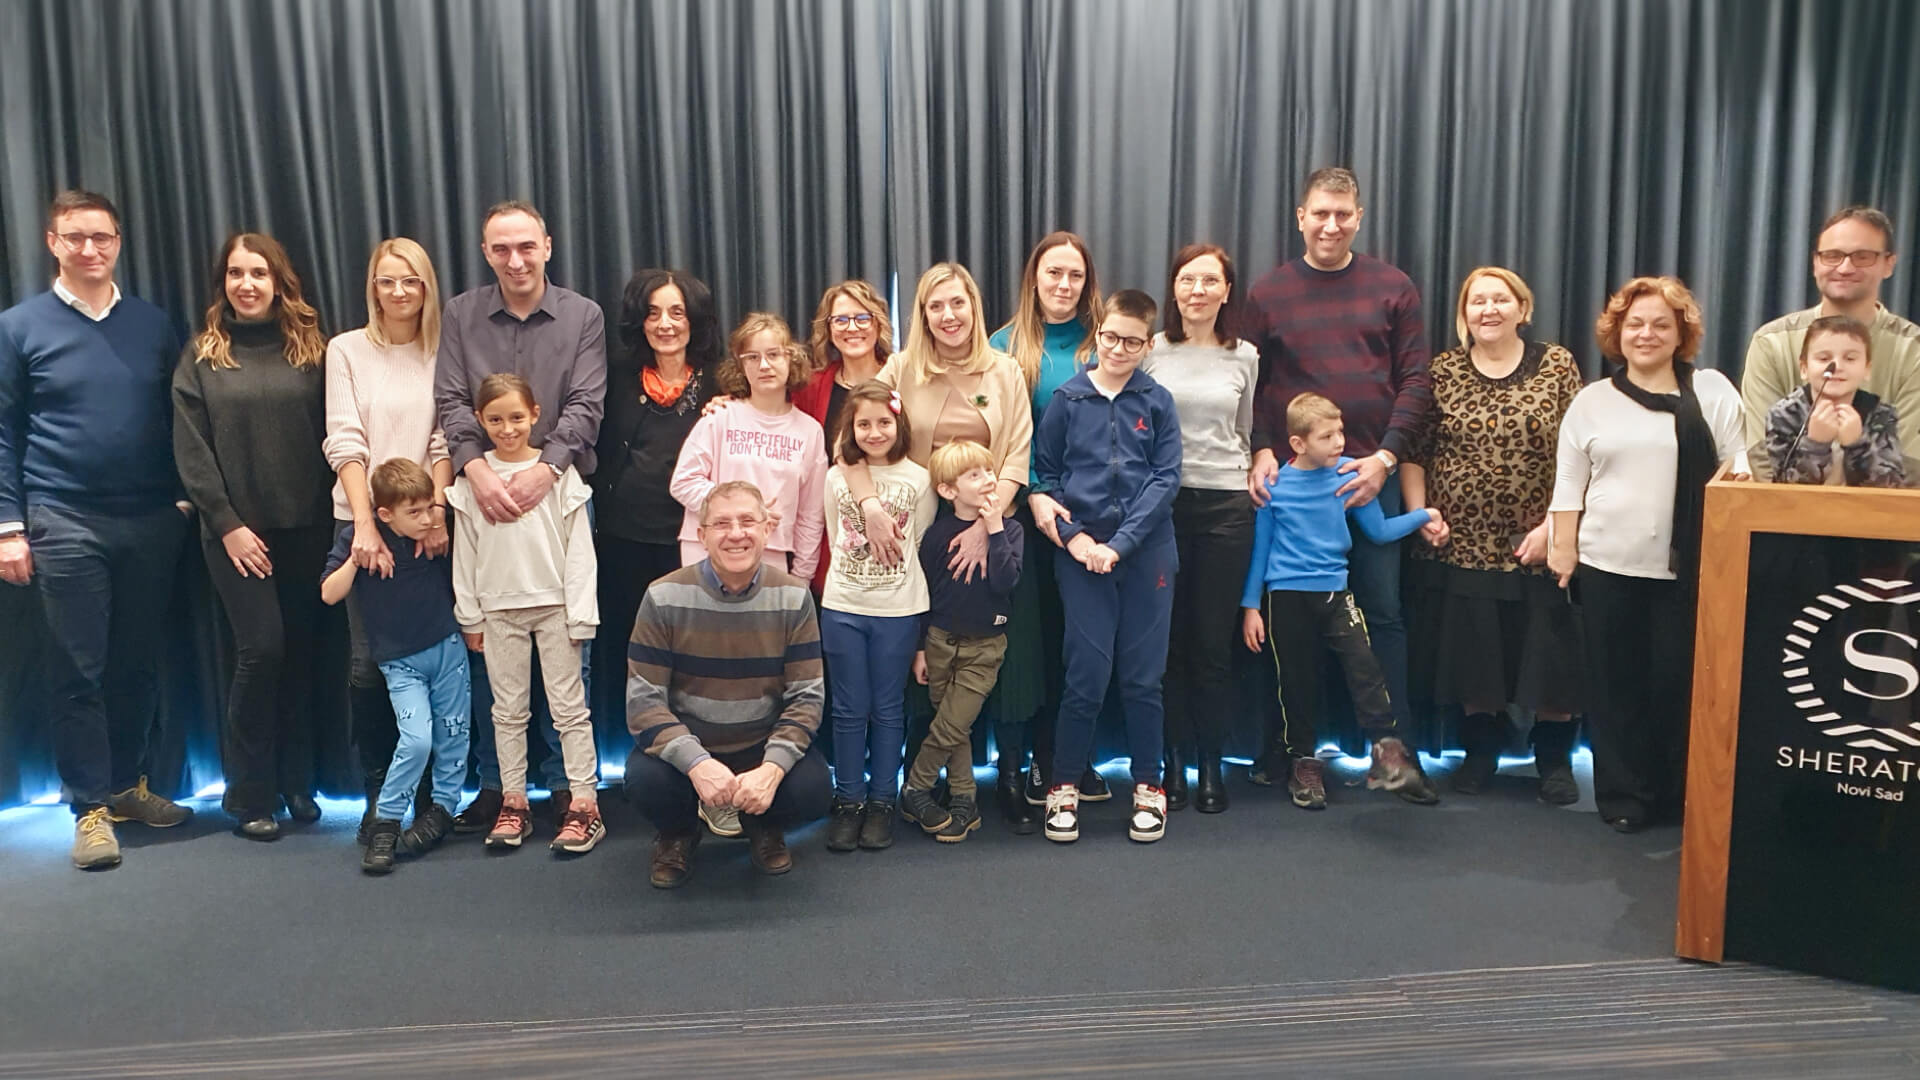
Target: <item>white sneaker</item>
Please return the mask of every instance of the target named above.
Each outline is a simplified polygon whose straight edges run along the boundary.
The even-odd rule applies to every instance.
[[[1129,820],[1129,836],[1132,840],[1145,843],[1157,841],[1164,836],[1167,816],[1167,802],[1164,789],[1146,784],[1135,784],[1133,798],[1133,810]]]
[[[714,808],[701,803],[698,812],[701,819],[715,836],[725,838],[738,838],[744,834],[737,809],[729,808]]]
[[[1063,784],[1050,789],[1047,796],[1044,815],[1044,834],[1048,840],[1064,843],[1072,842],[1078,839],[1078,809],[1079,793],[1076,784]]]

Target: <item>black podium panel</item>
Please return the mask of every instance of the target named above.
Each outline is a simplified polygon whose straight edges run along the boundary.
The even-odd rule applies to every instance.
[[[1920,722],[1920,562],[1910,544],[1759,533],[1752,537],[1726,910],[1725,956],[1911,990],[1920,990]]]

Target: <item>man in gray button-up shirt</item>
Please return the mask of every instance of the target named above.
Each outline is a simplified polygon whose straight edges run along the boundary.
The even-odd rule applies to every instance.
[[[436,365],[435,400],[454,469],[466,477],[485,517],[496,523],[510,521],[539,503],[568,464],[587,477],[596,467],[594,448],[602,416],[606,381],[604,317],[599,305],[577,293],[550,283],[543,272],[553,247],[542,217],[533,206],[515,200],[491,208],[483,225],[483,251],[497,282],[460,294],[446,304]],[[542,414],[531,435],[549,469],[525,469],[503,484],[482,456],[490,444],[475,415],[473,401],[482,379],[499,371],[519,374],[531,384]]]

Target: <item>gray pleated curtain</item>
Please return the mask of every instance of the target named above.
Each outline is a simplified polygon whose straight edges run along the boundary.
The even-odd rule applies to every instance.
[[[1435,349],[1451,343],[1451,299],[1466,268],[1496,262],[1520,269],[1537,291],[1536,332],[1565,342],[1595,371],[1590,321],[1610,287],[1633,273],[1678,273],[1693,285],[1708,312],[1707,364],[1734,370],[1753,326],[1813,300],[1806,255],[1816,222],[1844,202],[1875,202],[1894,216],[1902,252],[1920,240],[1920,4],[1884,0],[665,0],[16,0],[1,6],[0,301],[13,302],[47,286],[43,207],[54,189],[79,184],[111,193],[127,218],[121,283],[188,323],[208,301],[210,255],[229,230],[263,228],[288,244],[331,331],[363,324],[365,255],[383,235],[410,234],[428,246],[448,295],[488,279],[476,236],[481,210],[505,196],[533,199],[556,237],[552,277],[610,306],[632,269],[664,263],[689,268],[712,284],[726,321],[763,307],[802,327],[823,287],[849,275],[897,285],[904,302],[927,262],[956,257],[974,269],[995,323],[1008,315],[1027,246],[1056,226],[1088,236],[1104,287],[1163,288],[1170,251],[1193,238],[1232,250],[1246,279],[1300,250],[1292,213],[1301,176],[1317,164],[1346,163],[1360,174],[1368,211],[1357,246],[1400,264],[1423,290]],[[188,790],[217,778],[218,615],[187,564],[155,779],[157,788]],[[0,588],[0,805],[52,789],[34,657],[40,635],[31,591]],[[1896,311],[1920,311],[1915,271],[1902,268],[1884,298]]]

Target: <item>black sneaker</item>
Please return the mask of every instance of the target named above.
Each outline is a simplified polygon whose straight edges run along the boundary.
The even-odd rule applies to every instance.
[[[942,843],[958,843],[964,841],[969,833],[978,828],[980,824],[980,816],[974,799],[963,796],[955,796],[950,807],[949,819],[945,825],[934,834],[936,840]]]
[[[1080,802],[1101,802],[1112,799],[1112,792],[1105,778],[1090,766],[1080,779],[1078,786]]]
[[[1324,785],[1324,764],[1316,757],[1304,757],[1293,760],[1287,785],[1292,800],[1297,807],[1310,810],[1323,810],[1326,806],[1326,793]]]
[[[1276,776],[1285,777],[1289,776],[1290,756],[1283,751],[1270,750],[1254,761],[1248,772],[1248,781],[1257,786],[1273,786]]]
[[[857,849],[862,822],[862,802],[835,797],[831,806],[826,841],[827,850],[838,852],[851,852]]]
[[[1022,790],[1024,799],[1030,806],[1044,807],[1047,802],[1048,789],[1043,771],[1036,761],[1026,774]]]
[[[857,839],[858,847],[869,850],[880,850],[890,847],[893,841],[893,825],[896,806],[892,801],[871,798],[864,804]]]
[[[500,791],[482,788],[476,795],[475,799],[454,818],[454,831],[458,834],[487,833],[493,828],[503,804],[503,796]]]
[[[417,858],[425,855],[452,833],[455,825],[453,816],[436,803],[422,816],[417,816],[412,826],[404,831],[400,838],[400,845],[408,855]]]
[[[400,822],[389,819],[378,819],[373,823],[369,836],[369,842],[363,855],[362,868],[365,873],[379,875],[390,873],[394,869],[397,848],[401,834]]]
[[[953,816],[948,810],[941,807],[928,791],[907,787],[903,787],[901,795],[901,813],[908,821],[917,823],[926,833],[933,834],[945,828]]]

